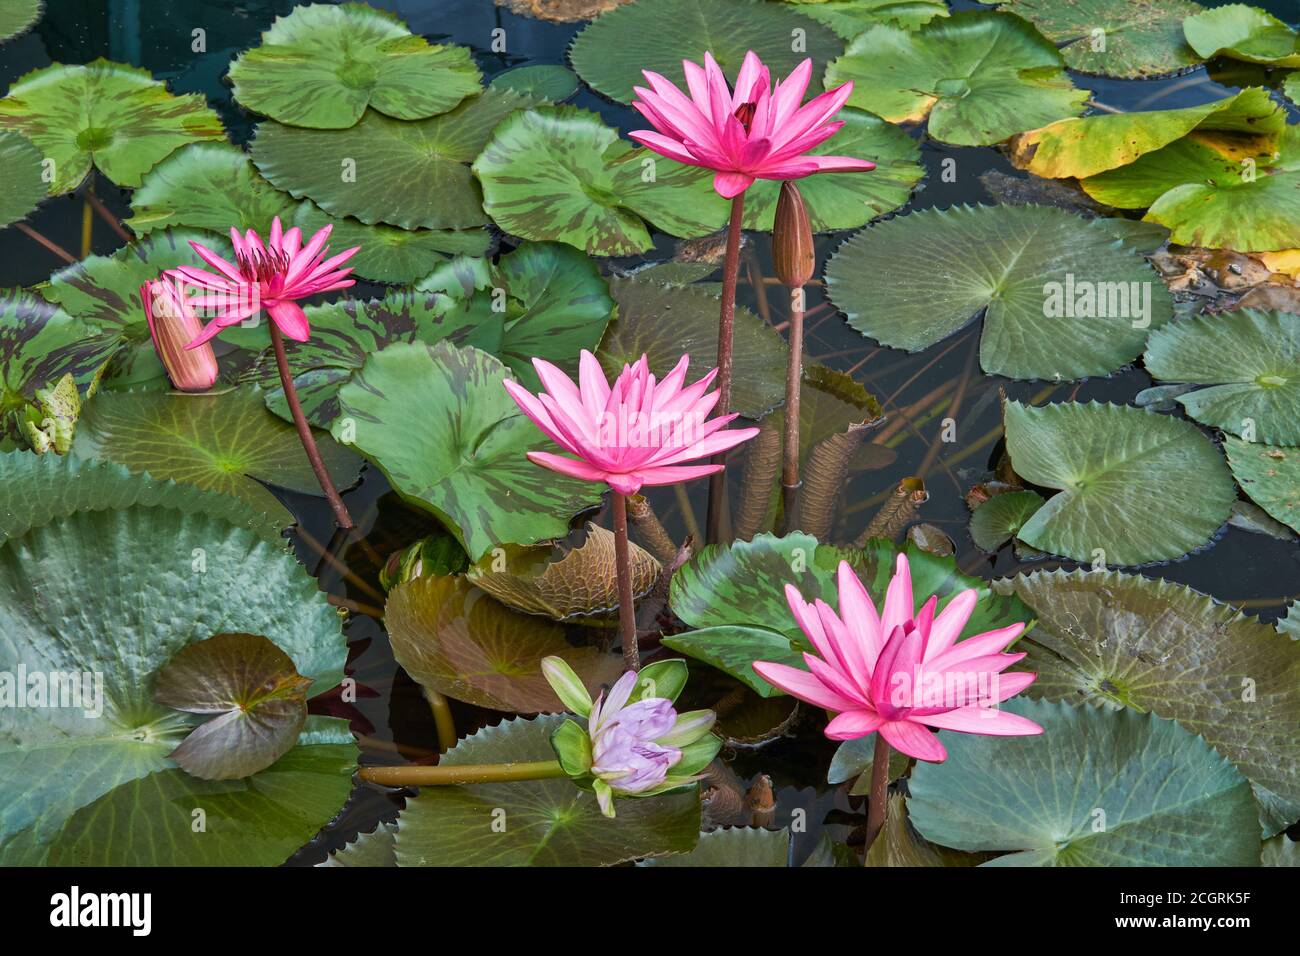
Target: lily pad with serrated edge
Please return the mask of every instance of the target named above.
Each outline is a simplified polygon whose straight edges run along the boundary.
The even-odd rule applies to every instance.
[[[156,478],[168,478],[239,497],[257,510],[288,525],[295,519],[263,482],[305,493],[319,493],[319,485],[295,429],[266,410],[261,392],[253,387],[220,393],[192,395],[154,391],[100,392],[85,405],[72,448],[78,456],[115,461],[136,472],[147,472]],[[357,456],[320,434],[316,444],[338,488],[353,484],[361,466]]]
[[[946,0],[788,0],[802,14],[818,21],[829,27],[841,38],[849,40],[877,25],[884,24],[914,30],[937,18],[945,18],[950,15]]]
[[[44,178],[44,158],[41,152],[21,134],[11,131],[0,131],[0,168],[5,169],[5,188],[0,197],[0,229],[24,218],[36,208],[48,195],[48,188]]]
[[[488,90],[446,113],[425,120],[401,121],[369,110],[354,127],[340,131],[302,129],[267,121],[260,123],[250,148],[253,161],[267,181],[297,198],[309,198],[332,216],[352,216],[365,224],[385,223],[407,229],[465,229],[487,224],[478,187],[468,166],[478,156],[497,124],[515,110],[536,105],[533,99],[508,90]]]
[[[1219,315],[1200,316],[1168,325],[1152,335],[1143,362],[1155,379],[1170,382],[1188,382],[1210,386],[1177,395],[1176,400],[1192,418],[1240,437],[1271,444],[1300,445],[1300,316],[1289,313],[1242,310]]]
[[[969,527],[971,537],[977,547],[986,552],[995,552],[1016,536],[1020,529],[1046,501],[1034,491],[1018,491],[995,495],[979,506],[972,515]]]
[[[1300,67],[1300,37],[1290,26],[1263,10],[1243,4],[1230,4],[1187,17],[1183,22],[1183,30],[1187,42],[1203,60],[1219,56],[1277,67]]]
[[[984,371],[1014,378],[1059,380],[1109,374],[1138,358],[1145,344],[1150,326],[1160,326],[1172,316],[1172,297],[1143,258],[1106,228],[1051,207],[979,206],[917,212],[867,228],[839,248],[825,269],[830,298],[859,332],[889,346],[917,352],[955,333],[983,310],[984,324],[979,349]]]
[[[1030,25],[1017,17],[969,10],[942,20],[935,20],[914,32],[891,26],[880,25],[858,36],[826,70],[825,85],[830,88],[852,80],[855,86],[847,104],[872,112],[893,123],[928,121],[927,131],[932,138],[956,145],[991,145],[1028,129],[1081,113],[1089,91],[1074,87],[1054,46],[1042,38]]]
[[[653,797],[616,799],[616,819],[604,818],[592,793],[580,789],[566,777],[505,783],[427,787],[409,801],[397,820],[396,853],[399,866],[605,866],[652,856],[690,851],[699,839],[700,804],[697,787]],[[508,719],[465,738],[439,760],[441,765],[529,762],[556,759],[549,737],[566,717],[544,716],[532,719]],[[491,822],[503,813],[510,823],[502,833],[491,832]]]
[[[0,102],[0,129],[13,129],[25,135],[53,163],[54,175],[49,192],[57,194],[74,190],[95,167],[119,186],[138,187],[144,174],[176,149],[191,142],[224,139],[225,133],[219,120],[199,94],[172,95],[144,69],[98,59],[86,65],[55,64],[30,72],[14,82]]]
[[[401,585],[390,592],[384,615],[397,662],[423,687],[476,706],[505,711],[532,713],[565,709],[541,671],[542,658],[559,655],[574,669],[594,698],[602,685],[611,684],[622,674],[622,657],[591,647],[573,647],[566,639],[564,627],[545,618],[509,609],[465,578],[424,576]]]
[[[639,862],[637,866],[666,867],[759,868],[783,868],[789,866],[791,837],[788,829],[770,830],[758,827],[725,827],[701,833],[697,846],[688,853],[654,858]]]
[[[1025,693],[1032,697],[1126,708],[1176,721],[1226,756],[1254,785],[1267,835],[1291,824],[1300,813],[1300,743],[1293,731],[1300,718],[1300,645],[1270,626],[1184,586],[1129,573],[1080,571],[1042,571],[996,581],[994,591],[1016,596],[1033,608],[1039,623],[1016,646],[1028,654],[1021,666],[1040,675]]]
[[[396,823],[384,821],[378,824],[374,830],[358,834],[356,838],[333,852],[323,861],[315,865],[319,867],[396,867],[395,846]]]
[[[1300,447],[1284,447],[1244,441],[1233,436],[1226,436],[1224,443],[1233,476],[1246,494],[1272,517],[1300,533]]]
[[[807,206],[813,230],[819,232],[856,228],[903,206],[925,174],[918,144],[902,130],[872,115],[853,109],[843,109],[836,117],[844,126],[836,135],[811,151],[815,154],[846,155],[875,162],[877,168],[868,172],[815,175],[801,179],[797,184]],[[765,232],[772,230],[781,183],[759,179],[745,193],[744,228]]]
[[[27,31],[39,20],[43,10],[43,0],[0,0],[0,42],[6,41]]]
[[[711,52],[728,79],[734,81],[746,53],[752,49],[769,68],[773,82],[787,75],[807,56],[819,66],[840,52],[842,44],[831,30],[805,17],[795,6],[755,0],[639,0],[601,15],[578,34],[570,50],[571,65],[590,86],[610,98],[625,103],[632,101],[634,86],[645,84],[641,70],[658,72],[682,89],[686,89],[682,60],[703,63],[704,52]],[[802,48],[796,50],[792,39],[801,30]]]
[[[278,18],[262,36],[262,44],[239,55],[229,68],[235,99],[247,108],[289,125],[322,129],[345,129],[357,123],[368,106],[398,120],[420,120],[445,112],[481,90],[481,75],[468,49],[458,46],[431,45],[422,37],[412,34],[397,16],[361,3],[303,5]]]
[[[626,255],[649,250],[654,244],[643,218],[671,234],[686,238],[708,235],[723,225],[728,205],[714,192],[710,171],[680,164],[625,142],[594,113],[562,105],[522,111],[502,122],[472,166],[483,188],[483,207],[502,229],[528,239],[561,241],[598,255]]]
[[[338,394],[340,413],[332,425],[336,436],[351,433],[350,443],[382,470],[398,493],[435,515],[456,535],[473,561],[498,545],[535,543],[564,536],[572,516],[597,504],[605,485],[560,476],[526,459],[527,450],[559,451],[520,410],[502,386],[508,372],[498,360],[475,348],[459,348],[445,341],[430,346],[423,343],[393,344],[372,355]]]
[[[1007,400],[1004,405],[1007,450],[1016,473],[1027,482],[1058,491],[1020,528],[1017,538],[1038,550],[1084,562],[1100,561],[1109,566],[1137,565],[1177,558],[1209,543],[1229,516],[1236,492],[1220,450],[1191,423],[1131,407],[1094,403],[1066,403],[1034,407]]]
[[[1255,805],[1249,784],[1231,764],[1204,741],[1171,720],[1127,710],[1118,711],[1019,698],[1000,705],[1006,710],[1033,720],[1045,729],[1042,735],[1007,737],[941,731],[939,737],[949,752],[944,763],[919,762],[910,779],[908,807],[912,823],[926,840],[959,850],[1006,852],[983,866],[1150,866],[1155,865],[1258,866],[1260,847]]]
[[[530,97],[556,103],[562,102],[575,94],[580,86],[580,79],[568,68],[555,64],[532,64],[512,68],[494,77],[490,84],[491,88],[512,90]]]

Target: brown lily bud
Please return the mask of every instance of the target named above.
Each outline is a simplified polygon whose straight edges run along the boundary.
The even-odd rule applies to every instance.
[[[812,231],[807,208],[797,187],[793,182],[787,181],[782,183],[776,209],[772,237],[774,263],[778,279],[788,287],[797,288],[806,284],[815,272],[816,262]]]
[[[205,343],[193,349],[185,348],[202,330],[202,322],[179,290],[170,281],[156,280],[141,285],[140,295],[155,349],[174,387],[180,391],[203,392],[211,388],[218,376],[218,366],[211,344]]]

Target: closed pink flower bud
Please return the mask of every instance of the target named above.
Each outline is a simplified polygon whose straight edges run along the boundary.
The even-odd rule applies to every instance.
[[[174,387],[179,390],[191,392],[207,391],[215,383],[218,373],[218,365],[212,348],[208,343],[193,349],[185,348],[202,330],[202,323],[190,305],[172,282],[154,280],[141,285],[140,294],[146,317],[156,351]]]

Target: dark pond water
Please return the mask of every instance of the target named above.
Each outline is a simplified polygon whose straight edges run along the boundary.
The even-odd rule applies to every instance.
[[[974,547],[965,530],[969,515],[962,496],[971,485],[988,477],[1000,451],[999,389],[1022,401],[1094,400],[1126,403],[1152,382],[1140,368],[1106,378],[1058,385],[1010,381],[981,374],[978,362],[978,324],[914,356],[877,346],[857,333],[825,302],[819,288],[809,288],[808,358],[848,372],[879,398],[889,416],[884,466],[855,472],[847,482],[833,538],[850,540],[859,534],[887,494],[906,476],[922,476],[931,495],[919,517],[945,531],[955,542],[958,565],[967,573],[988,577],[1010,575],[1021,567],[1007,547],[992,559]],[[147,68],[178,92],[201,92],[209,99],[238,143],[251,137],[253,118],[233,102],[223,74],[236,53],[257,43],[260,32],[296,5],[288,0],[107,0],[46,0],[47,12],[36,31],[0,48],[0,94],[20,75],[53,62],[80,63],[102,56]],[[368,534],[324,559],[333,524],[321,498],[282,493],[302,523],[294,538],[299,555],[324,589],[363,608],[383,605],[376,561],[431,530],[433,522],[391,494],[382,476],[371,470],[347,496],[350,510]],[[358,613],[348,625],[350,672],[364,689],[355,710],[317,699],[314,708],[352,717],[369,762],[393,762],[395,742],[405,756],[418,758],[436,744],[435,727],[419,689],[394,662],[383,629],[374,617]],[[370,0],[406,19],[413,31],[471,47],[486,78],[523,63],[560,63],[579,24],[556,24],[520,17],[483,0]],[[1144,569],[1143,573],[1179,581],[1272,621],[1300,592],[1300,550],[1291,543],[1229,527],[1211,547],[1177,562]],[[734,766],[744,776],[766,771],[778,786],[778,825],[801,806],[813,828],[799,843],[807,850],[822,819],[852,823],[857,806],[824,786],[824,771],[834,747],[817,733],[806,731],[737,756]],[[1211,100],[1243,85],[1278,85],[1263,68],[1213,62],[1179,76],[1145,82],[1075,76],[1104,105],[1118,110],[1175,108]],[[923,140],[922,154],[929,173],[907,209],[999,202],[1005,195],[1005,177],[1025,178],[994,148],[954,148]],[[356,832],[396,813],[401,796],[360,789],[332,827],[289,862],[312,864]],[[780,329],[786,320],[786,297],[762,279],[772,276],[765,235],[750,234],[744,251],[738,300]],[[0,230],[0,287],[39,284],[63,262],[15,229]],[[32,226],[65,248],[78,247],[82,200],[73,194],[48,201],[29,219]],[[671,490],[654,489],[650,501],[677,540],[704,521],[703,481],[683,500]],[[632,111],[584,89],[571,101],[624,130],[640,126]],[[129,215],[128,196],[101,177],[96,192],[121,218]],[[489,713],[453,705],[460,734],[494,718]],[[1300,22],[1297,0],[1255,1],[1282,18]],[[96,228],[94,252],[109,253],[122,243],[108,228]],[[676,241],[663,235],[647,260],[671,257]],[[846,238],[842,234],[819,237],[820,262]],[[191,53],[191,30],[207,30],[207,54]],[[504,29],[509,53],[489,52],[493,29]],[[939,440],[943,417],[956,418],[956,442]],[[945,182],[939,173],[947,159],[955,160],[955,181]],[[955,10],[980,6],[955,0]]]

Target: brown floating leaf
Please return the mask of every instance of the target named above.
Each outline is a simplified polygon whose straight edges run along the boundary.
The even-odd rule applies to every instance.
[[[563,706],[541,674],[540,663],[545,656],[558,655],[571,666],[594,696],[600,685],[615,681],[623,669],[621,656],[604,653],[593,647],[574,647],[566,640],[564,627],[544,618],[514,612],[461,577],[423,577],[401,584],[389,594],[385,616],[395,658],[417,683],[453,698],[490,709],[527,713],[563,711]]]
[[[630,1],[631,0],[496,0],[498,6],[503,6],[518,15],[554,22],[574,22],[593,19],[598,16]]]
[[[203,779],[235,779],[249,776],[273,764],[293,747],[307,716],[307,688],[313,681],[298,674],[291,658],[269,639],[252,633],[219,634],[181,649],[159,673],[154,696],[159,704],[189,713],[219,715],[199,725],[169,756],[186,772]]]
[[[503,548],[504,556],[499,559],[491,553],[466,573],[469,581],[509,607],[529,614],[542,615],[558,620],[603,614],[616,610],[618,605],[614,534],[603,527],[587,523],[585,540],[556,559],[556,547]],[[661,570],[659,561],[634,543],[629,542],[634,595],[643,595],[652,588]]]

